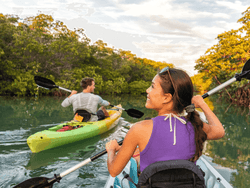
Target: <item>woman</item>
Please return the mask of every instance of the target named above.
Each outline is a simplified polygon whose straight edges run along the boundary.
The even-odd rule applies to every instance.
[[[122,170],[133,155],[138,146],[140,153],[140,170],[142,171],[149,165],[157,161],[174,160],[183,159],[195,162],[202,154],[203,144],[206,139],[218,139],[224,137],[224,128],[218,119],[205,102],[201,96],[193,96],[193,85],[191,79],[184,71],[166,67],[160,73],[156,75],[152,81],[152,85],[146,90],[147,94],[147,99],[145,107],[149,109],[153,109],[158,112],[158,116],[150,120],[146,120],[136,123],[128,132],[121,147],[118,145],[116,140],[113,140],[106,144],[106,149],[108,153],[108,157],[107,164],[110,175],[114,177],[118,175]],[[194,106],[202,109],[208,121],[208,124],[201,121],[198,114],[195,110]],[[182,117],[185,109],[187,113],[186,117]]]

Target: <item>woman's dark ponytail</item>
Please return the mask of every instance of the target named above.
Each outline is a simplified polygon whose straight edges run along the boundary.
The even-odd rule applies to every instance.
[[[194,162],[194,161],[198,160],[198,159],[202,154],[203,147],[203,143],[206,141],[207,137],[206,133],[203,130],[203,122],[201,121],[199,113],[196,111],[192,111],[194,112],[189,112],[187,116],[186,115],[187,120],[191,122],[194,127],[195,131],[195,135],[196,151],[194,157],[189,160]]]

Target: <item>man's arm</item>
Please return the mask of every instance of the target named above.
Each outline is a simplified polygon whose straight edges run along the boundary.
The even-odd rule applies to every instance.
[[[103,99],[99,96],[99,99],[98,104],[102,106],[109,106],[111,104],[109,102]]]
[[[61,104],[62,107],[66,107],[72,104],[71,103],[70,97],[78,92],[74,90],[73,89],[71,93]]]

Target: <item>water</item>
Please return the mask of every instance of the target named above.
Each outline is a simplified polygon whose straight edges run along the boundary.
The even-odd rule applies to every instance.
[[[34,177],[45,177],[52,178],[55,174],[59,174],[79,163],[84,160],[105,149],[105,144],[108,140],[113,139],[119,140],[123,137],[122,126],[139,121],[147,117],[153,117],[157,115],[154,111],[149,110],[144,107],[146,96],[135,97],[126,95],[117,97],[102,96],[115,105],[121,103],[125,109],[134,108],[144,112],[144,117],[138,120],[130,117],[124,111],[117,127],[107,133],[85,140],[76,143],[65,145],[60,147],[34,154],[30,150],[26,142],[28,136],[42,130],[47,129],[60,123],[71,119],[73,115],[72,107],[63,108],[60,104],[64,98],[51,97],[29,98],[12,98],[0,97],[0,171],[0,187],[9,188],[27,179]],[[249,110],[231,105],[222,100],[218,100],[214,96],[209,103],[211,107],[225,126],[226,134],[225,138],[215,141],[208,141],[207,148],[204,152],[210,158],[214,164],[218,164],[220,172],[230,180],[234,187],[250,187],[248,180],[250,175],[248,165],[250,158],[250,142]],[[55,183],[53,187],[62,188],[91,187],[96,188],[103,187],[109,175],[107,168],[106,161],[107,156],[105,155],[66,176],[62,179],[60,183]]]
[[[120,133],[120,129],[131,122],[136,122],[137,120],[130,117],[123,111],[123,118],[121,118],[117,127],[107,133],[82,141],[34,154],[30,150],[26,142],[26,140],[30,135],[56,125],[62,122],[69,120],[73,117],[72,107],[64,108],[60,105],[63,99],[54,97],[30,98],[10,98],[0,97],[0,117],[1,121],[0,128],[0,187],[11,187],[27,179],[34,177],[46,177],[51,178],[55,174],[59,174],[84,160],[105,149],[105,143],[112,138],[121,139]],[[109,174],[107,170],[106,161],[106,156],[103,156],[98,159],[75,171],[62,179],[60,184],[55,183],[53,187],[67,187],[71,188],[80,187],[103,187]],[[133,101],[127,96],[111,98],[113,97],[102,96],[113,104],[117,104],[121,103],[126,109],[133,108],[144,111],[143,107],[146,100],[145,96],[139,98],[133,96]],[[147,116],[151,116],[152,112],[149,110]]]

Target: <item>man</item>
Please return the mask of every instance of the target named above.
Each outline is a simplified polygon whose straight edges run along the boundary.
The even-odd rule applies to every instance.
[[[108,106],[111,104],[107,101],[102,99],[100,96],[93,94],[95,87],[95,83],[93,78],[83,78],[80,84],[83,89],[83,91],[82,92],[77,94],[77,91],[73,90],[69,96],[63,101],[61,105],[64,107],[66,107],[70,105],[73,105],[73,110],[75,114],[75,120],[81,121],[82,116],[83,118],[87,118],[87,117],[81,114],[82,113],[81,111],[87,110],[84,112],[88,114],[90,113],[91,114],[91,118],[87,121],[96,121],[104,119],[104,118],[110,116],[104,107],[104,106]],[[99,105],[101,105],[101,109],[97,111],[98,104]],[[79,114],[80,116],[80,120],[79,119]]]

